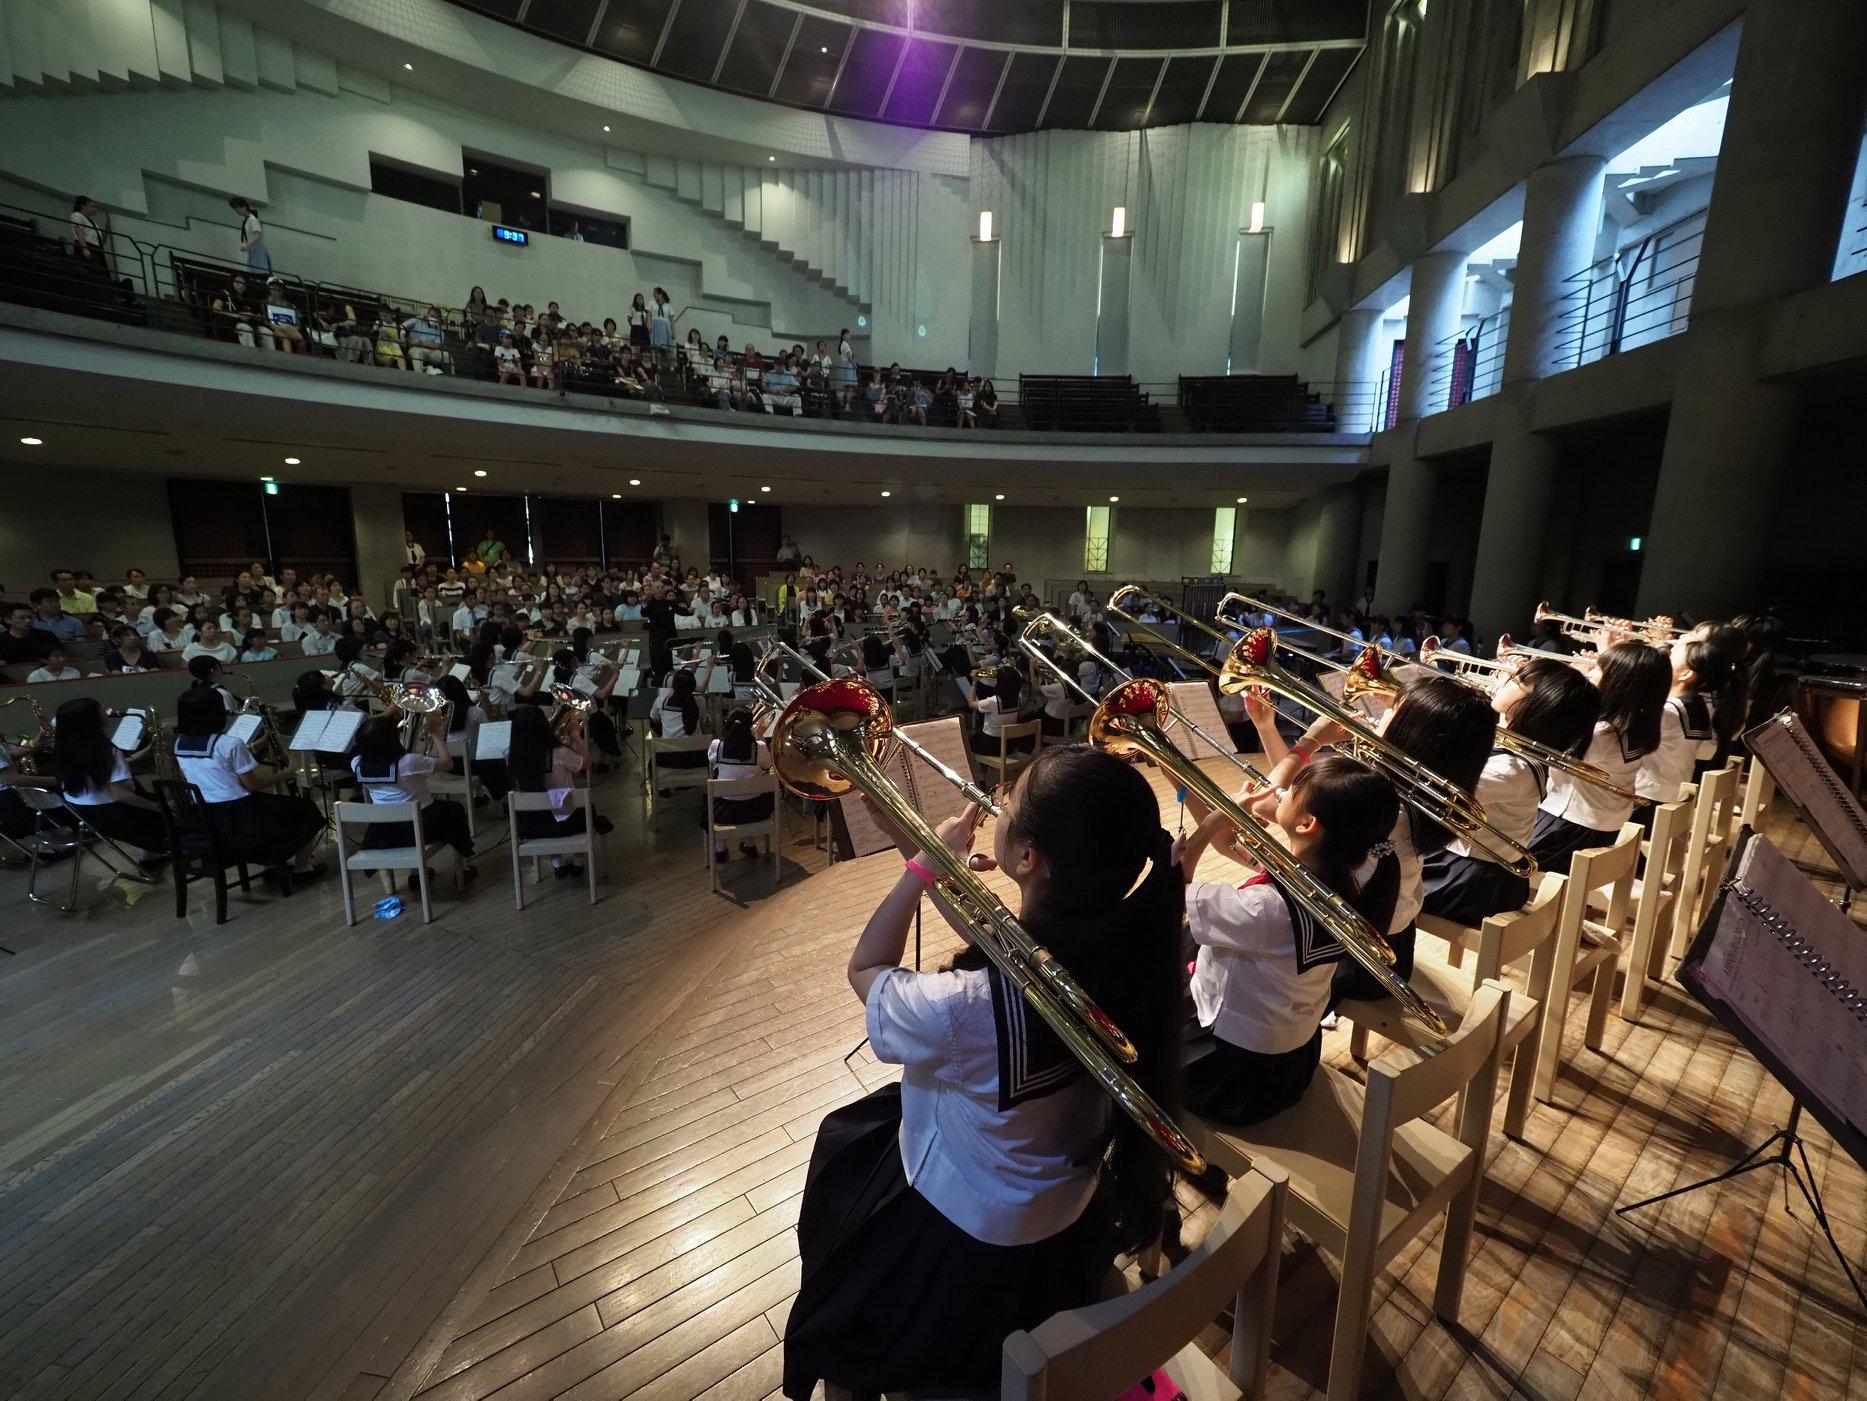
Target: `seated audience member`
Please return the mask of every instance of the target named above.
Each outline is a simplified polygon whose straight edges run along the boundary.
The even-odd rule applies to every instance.
[[[255,348],[256,340],[267,348],[273,348],[275,335],[258,298],[253,294],[244,276],[236,274],[216,296],[210,306],[210,325],[219,331],[223,337],[235,340],[244,347]]]
[[[998,401],[992,381],[988,379],[984,381],[977,394],[974,405],[974,412],[978,425],[985,428],[996,427],[998,420]]]
[[[316,878],[326,870],[312,860],[325,828],[324,815],[310,799],[271,792],[276,773],[258,762],[241,740],[225,734],[230,714],[220,690],[206,685],[186,691],[177,703],[177,732],[173,750],[184,780],[198,789],[226,856],[266,866],[269,872],[290,863],[299,877]]]
[[[761,395],[765,412],[787,411],[794,416],[802,415],[802,400],[798,378],[786,360],[780,360],[763,378],[761,386]]]
[[[381,367],[409,370],[414,369],[407,356],[402,332],[386,310],[379,309],[371,335],[376,362]]]
[[[104,836],[143,853],[162,853],[168,849],[165,828],[157,804],[137,791],[126,756],[111,743],[104,710],[94,698],[80,697],[65,701],[56,710],[51,768],[65,801],[81,809],[84,820]]]
[[[297,353],[305,348],[304,332],[299,323],[300,315],[298,309],[290,300],[282,283],[276,278],[269,281],[264,313],[273,333],[276,349],[288,353]]]
[[[451,362],[444,348],[444,332],[438,308],[429,306],[423,315],[407,318],[401,327],[407,347],[411,368],[418,366],[437,374],[444,372]]]
[[[238,659],[242,662],[263,662],[276,660],[279,655],[277,649],[270,644],[264,631],[258,628],[251,628],[244,632]]]
[[[299,641],[302,653],[308,657],[327,656],[334,652],[338,641],[332,615],[328,609],[319,609],[310,614],[310,630],[301,635]]]
[[[34,607],[24,603],[13,603],[6,608],[6,631],[0,634],[0,664],[40,663],[60,641],[53,633],[37,627]]]
[[[77,667],[69,664],[62,644],[54,642],[43,657],[41,665],[26,677],[28,683],[62,682],[80,679],[84,673]]]
[[[472,328],[473,339],[474,372],[477,377],[491,378],[497,369],[497,349],[507,336],[494,306],[481,306],[479,317],[465,323]]]
[[[51,577],[57,594],[60,607],[66,612],[76,616],[83,616],[97,611],[97,603],[94,591],[80,584],[78,573],[68,569],[59,569],[52,572]],[[85,578],[89,579],[88,571]]]
[[[238,657],[238,650],[233,644],[225,639],[218,624],[210,620],[202,622],[197,629],[195,638],[183,648],[183,661],[189,661],[202,656],[212,657],[222,662],[232,662]]]
[[[499,339],[492,352],[495,373],[499,384],[524,384],[524,371],[521,356],[510,329],[501,328]]]
[[[179,652],[194,639],[194,626],[186,620],[185,614],[166,608],[158,608],[153,615],[151,629],[147,635],[147,641],[151,652]]]
[[[56,590],[49,588],[39,588],[28,595],[35,612],[34,627],[47,633],[61,642],[84,641],[89,635],[89,627],[81,618],[65,611],[61,605]]]
[[[145,640],[136,628],[125,624],[114,629],[111,634],[111,646],[100,655],[100,664],[106,673],[114,674],[146,672],[152,668],[152,660],[145,648]]]

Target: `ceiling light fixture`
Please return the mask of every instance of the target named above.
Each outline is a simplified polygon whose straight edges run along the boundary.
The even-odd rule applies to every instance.
[[[999,493],[995,495],[995,500],[1000,501],[1005,500],[1005,493]]]
[[[283,459],[285,465],[292,466],[300,465],[301,459],[294,456],[288,456]]]
[[[465,493],[468,489],[464,486],[457,486],[454,490],[458,493]]]
[[[759,490],[763,493],[770,493],[772,489],[769,485],[762,485]]]
[[[260,480],[264,483],[273,483],[276,479],[271,476],[263,476]]]
[[[642,484],[640,479],[636,478],[629,479],[629,484],[633,487],[638,487]]]
[[[488,474],[485,469],[475,469],[473,475],[477,478],[485,478]]]
[[[775,162],[775,155],[768,155],[768,162]]]
[[[42,445],[43,441],[41,438],[34,436],[23,436],[19,440],[22,445],[33,447]]]
[[[611,132],[611,127],[607,124],[603,126],[602,130],[606,133]]]
[[[827,46],[820,46],[820,53],[827,54],[828,50]]]
[[[1235,499],[1237,504],[1246,504],[1249,498],[1241,496]]]
[[[1111,504],[1117,503],[1120,499],[1118,495],[1111,495],[1108,499]]]
[[[405,62],[403,66],[406,71],[413,71],[413,65],[409,62]]]
[[[892,493],[890,490],[882,490],[880,494],[884,498],[891,497]]]

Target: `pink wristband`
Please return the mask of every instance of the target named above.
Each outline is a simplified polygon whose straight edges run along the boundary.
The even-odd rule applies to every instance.
[[[916,857],[908,859],[905,863],[905,869],[914,874],[927,887],[931,889],[935,883],[936,878],[933,872]]]
[[[1309,764],[1312,756],[1301,744],[1290,746],[1289,752],[1297,756],[1301,765]]]

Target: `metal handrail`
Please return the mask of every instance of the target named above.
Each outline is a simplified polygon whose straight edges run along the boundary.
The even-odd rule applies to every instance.
[[[1433,348],[1428,395],[1428,412],[1455,408],[1497,392],[1501,385],[1511,308],[1505,307],[1440,342]]]
[[[1559,299],[1559,330],[1554,348],[1559,363],[1574,367],[1679,333],[1689,324],[1692,286],[1695,280],[1707,212],[1701,209],[1647,235],[1640,241],[1566,279],[1573,288]],[[1631,260],[1623,271],[1621,261],[1631,253]],[[1633,290],[1644,281],[1644,290]]]

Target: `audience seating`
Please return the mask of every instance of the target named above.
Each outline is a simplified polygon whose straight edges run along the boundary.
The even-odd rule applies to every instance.
[[[1477,930],[1424,914],[1418,918],[1419,929],[1446,941],[1452,954],[1475,952],[1473,971],[1465,974],[1460,957],[1442,961],[1427,943],[1417,945],[1410,987],[1453,1026],[1465,1022],[1478,991],[1488,980],[1508,983],[1513,991],[1500,1033],[1500,1060],[1507,1056],[1512,1064],[1502,1131],[1511,1138],[1522,1137],[1535,1076],[1538,1031],[1553,971],[1553,943],[1566,880],[1561,874],[1541,872],[1524,908],[1489,916]],[[1400,1016],[1392,999],[1346,999],[1337,1012],[1352,1021],[1351,1054],[1365,1062],[1370,1031],[1402,1045],[1422,1046],[1422,1031]],[[1526,973],[1514,971],[1525,958],[1531,960]]]
[[[1440,1319],[1457,1323],[1478,1197],[1482,1185],[1499,1058],[1500,1036],[1512,992],[1504,984],[1489,982],[1474,997],[1464,1023],[1437,1053],[1398,1048],[1367,1067],[1366,1088],[1327,1064],[1320,1066],[1301,1102],[1256,1126],[1233,1128],[1188,1115],[1185,1124],[1208,1160],[1234,1176],[1265,1160],[1289,1172],[1289,1222],[1342,1262],[1327,1387],[1331,1401],[1358,1397],[1376,1279],[1406,1244],[1443,1215],[1445,1221],[1433,1307]],[[1460,1097],[1455,1133],[1447,1134],[1425,1118],[1454,1095]]]
[[[1626,823],[1613,845],[1575,852],[1563,895],[1554,950],[1554,964],[1539,1036],[1535,1090],[1538,1098],[1550,1103],[1562,1061],[1562,1046],[1571,991],[1587,982],[1591,989],[1584,1043],[1589,1049],[1600,1050],[1616,965],[1628,930],[1633,880],[1643,834],[1637,824]],[[1604,888],[1608,892],[1601,920],[1590,919],[1591,894]]]
[[[1020,407],[1025,426],[1031,429],[1082,432],[1154,431],[1159,427],[1159,412],[1130,376],[1019,375]]]
[[[1296,376],[1247,375],[1182,376],[1178,380],[1180,407],[1193,431],[1241,433],[1336,432],[1334,410]]]
[[[1000,1401],[1043,1401],[1120,1395],[1160,1370],[1193,1401],[1266,1395],[1269,1378],[1270,1343],[1289,1184],[1287,1172],[1263,1159],[1232,1181],[1216,1222],[1198,1246],[1167,1275],[1089,1306],[1055,1315],[1033,1330],[1015,1332],[1004,1340]],[[1198,1346],[1198,1337],[1229,1302],[1234,1316],[1228,1366],[1223,1374]]]
[[[581,855],[585,860],[590,904],[598,902],[599,848],[590,788],[576,789],[575,802],[585,810],[584,831],[570,835],[539,838],[522,838],[519,831],[519,813],[527,811],[552,812],[554,805],[549,793],[510,792],[507,797],[515,908],[521,911],[525,908],[522,861],[529,858],[534,862],[534,879],[542,879],[541,859],[552,856]]]
[[[438,852],[452,850],[443,842],[427,840],[419,803],[338,802],[332,807],[346,925],[357,923],[351,876],[353,871],[380,871],[387,894],[394,894],[395,886],[391,871],[405,870],[414,871],[421,900],[423,924],[431,923],[433,919],[428,863]],[[375,848],[350,846],[349,829],[395,823],[412,824],[414,840],[410,846]],[[464,861],[454,852],[456,892],[465,893]]]
[[[743,780],[710,778],[706,786],[705,849],[711,889],[717,893],[719,889],[719,863],[716,857],[717,848],[731,841],[747,841],[765,837],[774,880],[779,876],[781,828],[784,807],[775,771]],[[773,798],[773,808],[770,816],[755,822],[724,824],[716,822],[714,804],[716,799],[736,800],[756,798],[768,794]]]
[[[22,214],[0,214],[0,300],[20,305],[90,317],[127,325],[145,325],[146,317],[126,281],[113,275],[108,269],[88,264],[75,255],[66,241],[40,232],[38,219]]]

